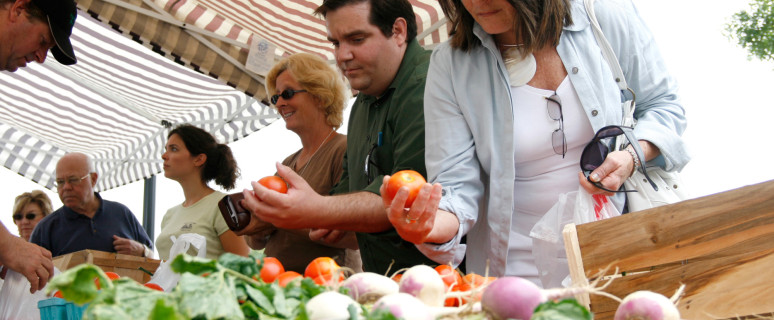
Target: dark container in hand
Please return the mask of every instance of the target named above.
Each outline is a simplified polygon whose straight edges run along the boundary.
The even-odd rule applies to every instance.
[[[240,203],[244,196],[242,193],[234,193],[225,196],[218,202],[218,206],[221,213],[229,228],[233,231],[238,231],[244,229],[249,224],[251,217],[250,212],[242,207]]]

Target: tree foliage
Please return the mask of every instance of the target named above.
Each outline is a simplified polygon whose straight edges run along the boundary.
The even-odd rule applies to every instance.
[[[739,45],[748,50],[750,56],[758,58],[762,60],[770,60],[774,61],[774,0],[754,0],[749,11],[740,11],[732,16],[732,21],[726,27],[730,37],[736,40]]]

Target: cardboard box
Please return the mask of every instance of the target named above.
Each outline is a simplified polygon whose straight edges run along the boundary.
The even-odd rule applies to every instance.
[[[565,247],[574,285],[584,285],[602,269],[608,268],[604,278],[615,278],[605,291],[621,298],[637,290],[649,290],[671,297],[681,284],[686,285],[684,294],[678,304],[682,319],[726,319],[774,312],[774,288],[771,284],[774,262],[774,180],[762,183],[704,197],[624,215],[610,219],[579,225],[567,225],[564,230]],[[612,319],[618,303],[611,299],[594,295],[577,296],[579,302],[588,304],[596,319]]]
[[[62,271],[66,270],[83,263],[89,263],[98,266],[104,271],[109,271],[114,272],[123,277],[128,277],[133,279],[140,283],[144,283],[150,280],[151,275],[144,271],[143,269],[151,273],[155,272],[160,263],[160,260],[115,253],[106,252],[94,250],[84,250],[56,257],[53,260],[54,265]]]

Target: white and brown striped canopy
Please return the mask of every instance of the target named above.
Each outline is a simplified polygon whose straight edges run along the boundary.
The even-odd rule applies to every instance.
[[[105,191],[161,172],[161,155],[169,125],[193,123],[215,133],[221,141],[231,142],[256,131],[278,118],[276,113],[260,101],[266,100],[263,78],[244,67],[253,35],[277,46],[276,57],[299,52],[311,52],[333,60],[332,45],[327,41],[324,21],[312,14],[322,1],[281,0],[77,0],[79,13],[72,39],[78,63],[68,67],[61,66],[52,59],[0,76],[0,161],[2,165],[48,188],[53,188],[55,163],[65,152],[84,152],[94,158],[101,177],[96,189]],[[447,28],[438,4],[433,0],[412,0],[417,18],[420,43],[429,47],[447,39]]]

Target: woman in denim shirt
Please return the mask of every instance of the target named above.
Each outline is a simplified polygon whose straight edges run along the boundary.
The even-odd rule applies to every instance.
[[[521,276],[540,284],[532,255],[531,228],[563,193],[578,190],[579,185],[591,193],[609,195],[619,209],[623,209],[624,195],[604,191],[592,185],[578,169],[581,151],[597,130],[607,125],[620,125],[622,117],[621,93],[595,39],[582,0],[440,0],[441,5],[455,30],[450,40],[436,48],[433,54],[425,90],[426,162],[429,181],[409,211],[402,210],[407,191],[400,191],[394,199],[385,199],[388,216],[400,234],[436,262],[458,264],[467,253],[467,272],[484,273],[489,262],[488,274]],[[657,165],[669,170],[681,170],[689,160],[681,135],[686,127],[684,112],[678,97],[676,83],[668,73],[652,37],[630,0],[598,0],[595,12],[605,35],[613,47],[628,83],[637,95],[635,134],[650,166]],[[632,155],[625,150],[610,153],[602,166],[591,174],[591,180],[601,183],[606,189],[617,190],[632,173],[635,165]],[[444,243],[427,243],[423,240],[431,236],[449,240]],[[460,244],[463,235],[467,235],[467,244]]]

